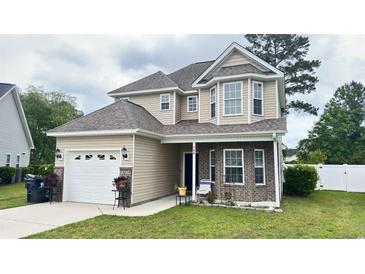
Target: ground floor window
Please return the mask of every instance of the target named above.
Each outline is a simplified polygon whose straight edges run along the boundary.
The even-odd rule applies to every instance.
[[[16,158],[16,168],[19,168],[20,166],[20,155],[18,154]]]
[[[210,180],[213,182],[215,182],[215,150],[210,150],[209,161],[210,163]]]
[[[225,183],[232,183],[243,184],[244,182],[243,177],[244,173],[243,166],[244,161],[243,158],[243,149],[225,149],[224,152],[224,177]]]
[[[262,149],[255,149],[254,152],[254,156],[255,174],[255,184],[260,185],[264,185],[265,183],[265,165],[264,150]]]
[[[9,167],[11,163],[11,155],[9,152],[6,156],[6,166]]]

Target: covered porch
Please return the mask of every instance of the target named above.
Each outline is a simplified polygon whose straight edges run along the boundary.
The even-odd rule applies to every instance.
[[[232,199],[239,204],[244,204],[280,207],[281,185],[280,165],[281,159],[281,148],[280,141],[273,135],[270,140],[232,141],[212,142],[200,141],[186,142],[178,144],[180,161],[180,167],[179,182],[180,186],[186,186],[188,191],[192,196],[193,200],[197,201],[197,196],[196,192],[199,187],[200,180],[211,180],[211,189],[217,200],[225,200],[228,192]]]

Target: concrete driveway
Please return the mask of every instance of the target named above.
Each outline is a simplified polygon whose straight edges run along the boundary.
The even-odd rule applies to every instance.
[[[111,205],[104,205],[66,202],[60,203],[45,203],[0,210],[0,238],[19,238],[23,237],[55,228],[68,224],[95,217],[103,214],[125,216],[144,216],[151,215],[175,206],[175,199],[173,195],[150,202],[123,210],[123,208],[116,208],[113,210]]]

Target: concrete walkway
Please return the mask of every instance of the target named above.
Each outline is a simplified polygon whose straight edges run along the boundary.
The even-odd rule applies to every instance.
[[[116,208],[113,210],[111,205],[104,205],[66,202],[49,204],[50,203],[37,204],[7,209],[0,210],[0,238],[20,238],[62,226],[68,224],[95,217],[103,214],[123,216],[144,216],[151,215],[175,206],[175,196],[170,196],[123,210],[123,208]]]

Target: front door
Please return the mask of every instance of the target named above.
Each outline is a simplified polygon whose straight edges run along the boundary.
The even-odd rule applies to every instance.
[[[192,189],[192,153],[185,153],[184,166],[184,181],[185,185],[187,188],[187,190],[191,191]],[[200,185],[199,184],[198,180],[199,176],[198,172],[199,168],[199,156],[200,155],[196,154],[196,186]]]

